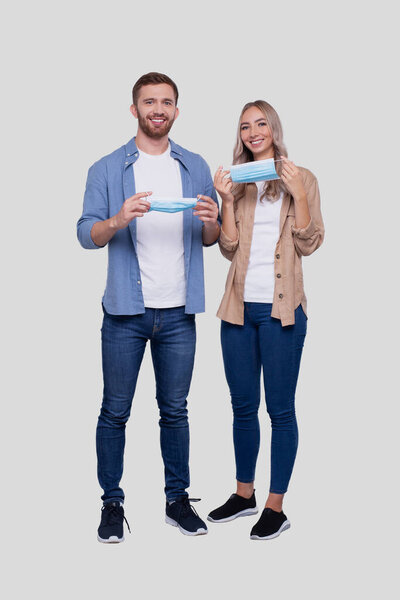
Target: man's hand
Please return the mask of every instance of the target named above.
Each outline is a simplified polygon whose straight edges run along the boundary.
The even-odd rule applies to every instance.
[[[195,207],[193,208],[194,214],[198,216],[200,220],[206,223],[210,223],[216,224],[218,216],[218,207],[215,201],[211,198],[207,196],[197,195],[198,201]]]
[[[133,219],[137,217],[142,217],[150,210],[150,203],[145,198],[151,195],[153,192],[140,192],[142,193],[137,193],[131,197],[125,200],[119,212],[110,219],[112,226],[117,230],[121,230],[128,226]]]
[[[119,212],[112,217],[103,221],[99,221],[94,224],[91,230],[91,236],[94,243],[98,246],[103,247],[111,240],[117,231],[126,228],[132,220],[137,217],[142,217],[150,209],[150,203],[145,198],[153,193],[151,192],[141,192],[125,200]]]
[[[198,195],[198,201],[196,205],[193,209],[194,213],[204,224],[202,232],[203,245],[211,245],[217,240],[220,230],[219,224],[217,220],[219,212],[218,210],[218,206],[212,198],[202,195]]]

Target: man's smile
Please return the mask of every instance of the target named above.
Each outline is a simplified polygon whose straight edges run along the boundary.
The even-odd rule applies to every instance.
[[[162,125],[167,119],[163,117],[148,117],[151,122],[155,125]]]

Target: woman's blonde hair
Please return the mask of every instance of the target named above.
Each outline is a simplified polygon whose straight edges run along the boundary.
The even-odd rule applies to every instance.
[[[241,137],[241,122],[244,112],[252,107],[257,107],[264,115],[273,139],[274,159],[279,161],[282,155],[287,157],[287,151],[283,141],[283,132],[281,122],[277,113],[273,107],[265,101],[261,100],[246,103],[241,112],[238,125],[236,142],[233,153],[233,164],[239,164],[254,161],[252,152],[243,144]],[[265,182],[261,199],[266,198],[273,201],[278,200],[282,192],[286,195],[287,191],[281,179]],[[240,197],[244,194],[245,184],[237,184],[233,189],[233,193],[236,199]],[[281,172],[281,162],[279,162],[275,165],[278,176]]]

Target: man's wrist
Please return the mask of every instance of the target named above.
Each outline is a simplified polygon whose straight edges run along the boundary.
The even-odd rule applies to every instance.
[[[115,214],[113,217],[111,217],[109,221],[110,229],[114,232],[118,231],[119,229],[117,219]]]
[[[209,221],[205,221],[207,222],[204,222],[204,228],[211,231],[217,228],[218,227],[219,229],[219,225],[218,221],[213,222]]]

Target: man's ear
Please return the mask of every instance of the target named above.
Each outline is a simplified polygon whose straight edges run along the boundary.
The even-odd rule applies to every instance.
[[[137,108],[133,103],[130,107],[130,111],[132,115],[136,118],[138,118]]]
[[[180,108],[176,107],[175,112],[175,120],[178,118],[179,114],[179,109]]]

